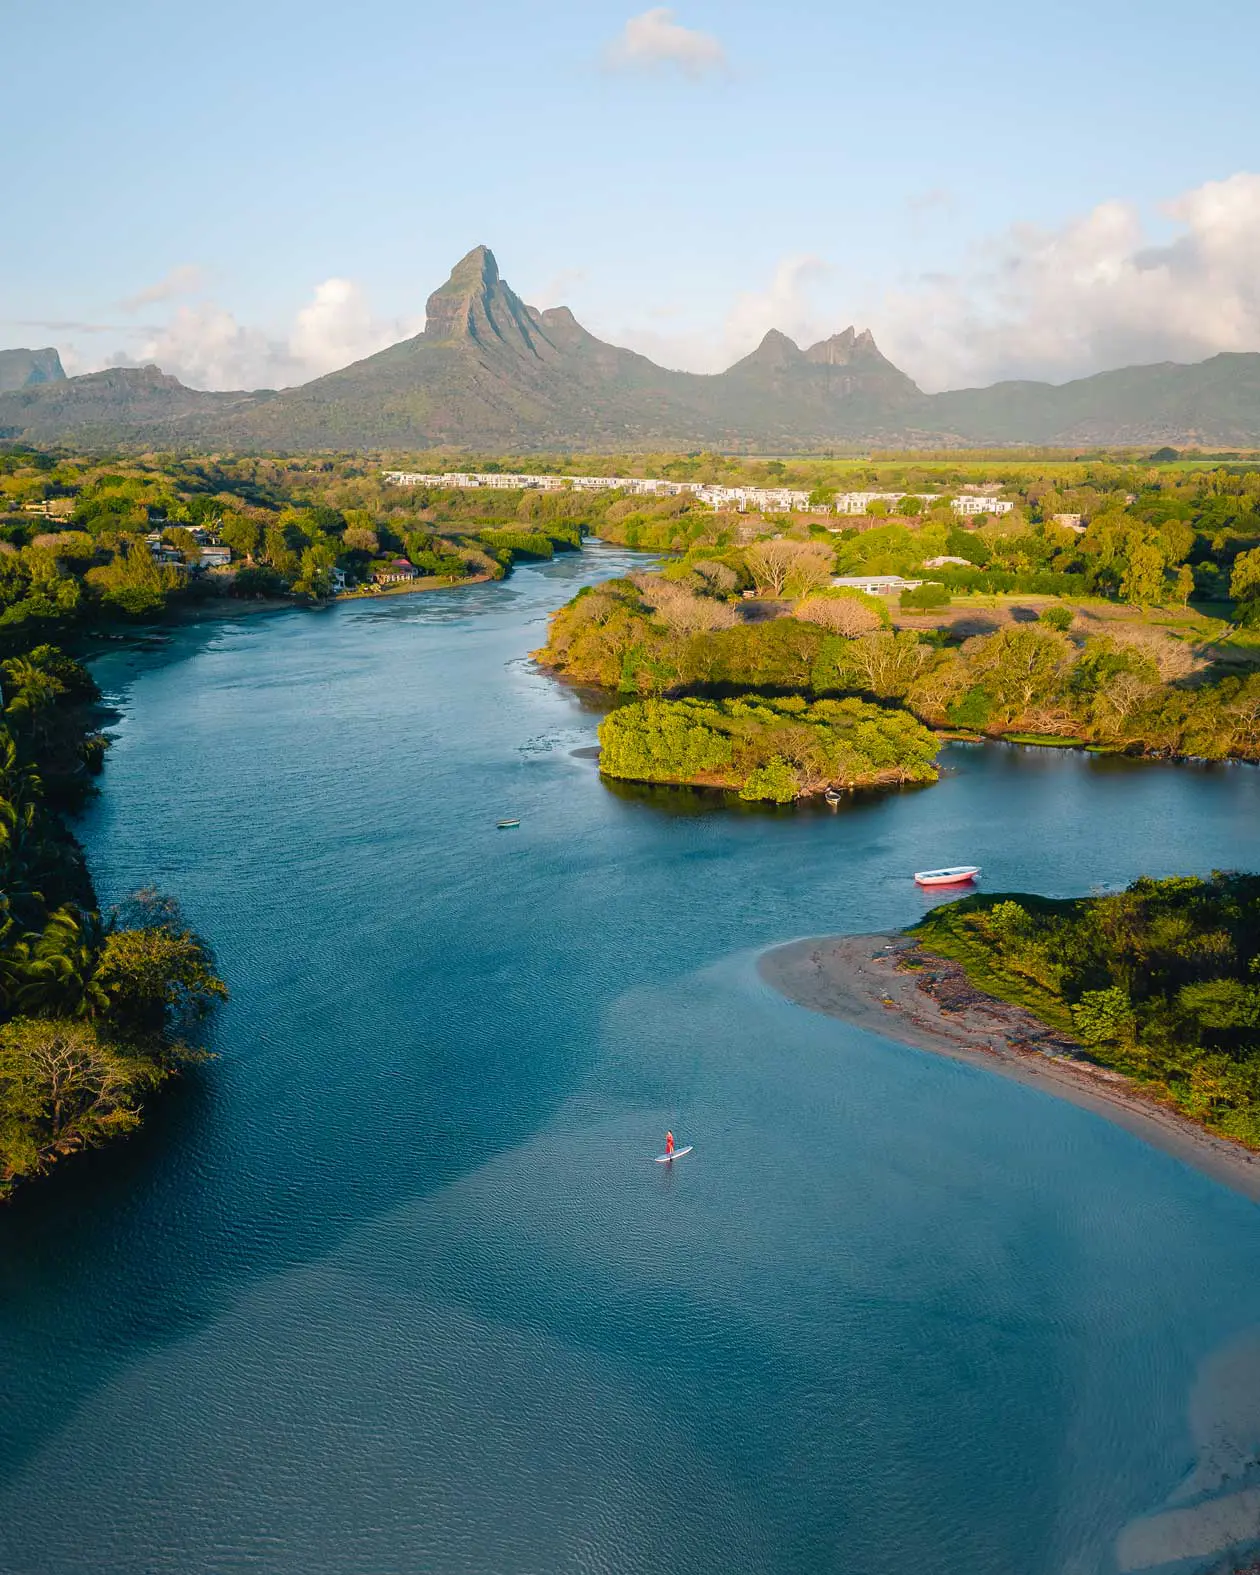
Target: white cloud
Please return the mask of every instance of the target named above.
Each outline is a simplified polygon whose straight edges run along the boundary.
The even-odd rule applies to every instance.
[[[111,365],[155,364],[190,387],[205,389],[236,389],[284,385],[303,380],[297,362],[285,341],[271,339],[263,331],[240,324],[231,312],[212,302],[181,306],[167,323],[145,339],[132,351],[121,351],[111,358]]]
[[[147,306],[195,293],[203,286],[203,272],[198,266],[190,264],[175,266],[158,281],[119,303],[120,308],[127,312],[134,312]]]
[[[1197,361],[1221,351],[1260,350],[1260,174],[1242,173],[1198,187],[1162,205],[1161,213],[1176,229],[1170,242],[1154,245],[1136,205],[1112,200],[1054,230],[1019,224],[993,243],[977,248],[968,267],[958,273],[926,279],[888,294],[867,312],[884,352],[928,388],[968,386],[1015,376],[1062,381],[1110,368],[1166,360]]]
[[[229,310],[210,300],[181,305],[164,325],[139,332],[131,345],[107,358],[110,365],[140,365],[153,363],[191,387],[210,389],[245,389],[296,385],[344,366],[419,332],[424,320],[374,318],[357,283],[333,277],[316,286],[311,301],[298,311],[290,329],[277,335],[241,323]],[[69,346],[67,352],[79,370],[89,370],[100,364]]]
[[[764,290],[739,293],[727,315],[724,330],[724,350],[733,360],[753,349],[770,329],[777,329],[804,346],[826,335],[826,331],[818,327],[816,309],[811,299],[811,290],[830,273],[830,266],[821,257],[808,254],[787,256],[781,259],[768,286]]]
[[[726,53],[720,41],[712,34],[688,28],[676,22],[672,9],[663,6],[652,8],[628,20],[621,35],[605,52],[606,63],[613,68],[650,70],[673,65],[690,78],[698,79],[707,74],[724,74],[729,69]]]
[[[824,259],[811,254],[793,254],[780,259],[769,282],[762,288],[738,293],[722,320],[707,327],[698,325],[688,330],[665,332],[656,327],[632,326],[604,334],[671,368],[708,373],[721,371],[756,348],[768,330],[777,328],[804,348],[834,331],[839,325],[828,327],[813,298],[816,288],[832,271]],[[644,317],[657,322],[675,320],[683,315],[676,305],[645,309]]]
[[[410,324],[402,320],[380,321],[373,317],[360,287],[350,280],[331,278],[317,286],[313,300],[298,313],[289,341],[289,351],[311,375],[318,375],[348,365],[420,330],[424,323]]]

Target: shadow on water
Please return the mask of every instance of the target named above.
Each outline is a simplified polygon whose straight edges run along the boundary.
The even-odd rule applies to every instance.
[[[906,784],[894,787],[853,789],[844,793],[837,804],[828,804],[821,795],[787,804],[779,804],[765,800],[744,800],[737,791],[708,787],[644,783],[618,780],[600,775],[600,780],[607,793],[620,801],[649,808],[669,817],[695,817],[720,813],[767,821],[791,821],[818,816],[844,816],[876,807],[891,797],[906,796],[927,790],[934,784]],[[584,758],[598,758],[598,750],[580,752]]]
[[[218,1016],[214,1036],[223,1058],[195,1067],[153,1101],[144,1127],[127,1141],[76,1158],[0,1210],[0,1285],[3,1295],[0,1383],[13,1395],[20,1374],[40,1373],[38,1397],[0,1412],[0,1481],[10,1480],[85,1398],[146,1348],[168,1344],[213,1319],[240,1296],[242,1285],[324,1256],[364,1221],[439,1190],[525,1138],[567,1098],[587,1063],[573,1052],[545,1078],[519,1080],[514,1065],[521,1041],[593,1047],[596,1005],[577,993],[541,992],[531,981],[564,979],[580,939],[560,925],[528,936],[530,978],[505,981],[489,996],[484,982],[501,974],[502,961],[482,931],[483,896],[456,845],[443,927],[418,967],[385,931],[379,976],[347,981],[338,1006],[368,1059],[379,1053],[359,1007],[347,1013],[345,999],[384,991],[403,1020],[379,1030],[398,1044],[389,1067],[376,1066],[366,1095],[363,1063],[329,1055],[330,1030],[314,1005],[286,992],[244,914],[240,939],[189,911],[215,944],[235,998]],[[142,647],[128,640],[102,653],[93,667],[108,700],[121,707],[121,731],[148,720],[143,697],[133,711],[132,686],[178,670],[176,707],[161,722],[184,721],[185,707],[212,672],[199,659],[257,650],[263,671],[290,646],[304,651],[311,622],[301,609],[220,623],[198,622]],[[333,609],[338,622],[349,612],[369,640],[403,628],[518,622],[524,607],[563,602],[577,582],[609,573],[606,560],[590,566],[568,559],[563,577],[540,566],[509,582]],[[150,793],[108,767],[101,806],[76,827],[97,875],[101,816],[115,813],[136,826],[140,866],[146,869],[163,836],[142,831]],[[160,794],[168,802],[197,789],[198,744],[181,731],[168,752],[181,763]],[[206,894],[225,914],[238,902],[230,859],[216,861]],[[274,1107],[274,1135],[240,1134],[242,1112]],[[378,882],[369,853],[364,870],[346,872],[346,901]],[[291,836],[275,802],[266,814],[277,836]],[[200,842],[195,817],[177,815],[172,824]],[[186,896],[188,875],[158,882]],[[470,1078],[463,1058],[475,1049],[480,1075]],[[295,944],[318,944],[317,922]],[[336,812],[318,829],[336,835]],[[123,895],[101,885],[102,902]],[[500,1019],[510,1000],[510,1035]]]

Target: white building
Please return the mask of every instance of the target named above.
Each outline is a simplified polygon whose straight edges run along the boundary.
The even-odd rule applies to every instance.
[[[809,509],[809,492],[802,490],[783,488],[759,488],[750,486],[734,487],[715,484],[708,484],[693,488],[697,497],[716,510],[741,512],[754,511],[765,513],[803,511]]]
[[[903,498],[912,496],[921,499],[925,506],[937,500],[940,494],[924,493],[873,491],[861,491],[838,494],[833,507],[837,513],[848,515],[864,515],[872,502],[880,501],[887,504],[890,511],[894,511]]]
[[[833,577],[831,581],[832,586],[856,589],[872,595],[890,594],[919,588],[924,582],[920,580],[909,580],[897,575],[858,575]]]
[[[1014,506],[1012,502],[989,496],[966,494],[952,500],[952,507],[956,513],[965,516],[972,516],[982,514],[994,514],[999,515],[1011,512]]]

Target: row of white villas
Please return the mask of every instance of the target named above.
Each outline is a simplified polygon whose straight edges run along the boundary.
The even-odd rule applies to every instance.
[[[809,507],[809,492],[802,490],[779,488],[733,487],[649,478],[541,475],[510,473],[448,473],[438,474],[391,472],[384,474],[383,481],[394,485],[462,489],[489,488],[503,490],[525,490],[597,492],[620,491],[633,496],[667,496],[691,495],[717,509],[758,510],[765,512],[803,511]]]
[[[512,473],[414,473],[397,471],[383,474],[385,483],[406,487],[425,486],[437,488],[602,492],[621,491],[633,496],[674,496],[688,494],[719,511],[800,512],[810,510],[809,491],[787,488],[730,487],[713,484],[643,478],[543,475]],[[892,509],[907,494],[895,492],[853,492],[838,495],[831,508],[844,515],[865,515],[871,502],[882,501]],[[961,515],[1004,514],[1014,508],[1011,502],[992,496],[965,494],[952,499],[952,508]],[[915,494],[930,504],[940,494]]]

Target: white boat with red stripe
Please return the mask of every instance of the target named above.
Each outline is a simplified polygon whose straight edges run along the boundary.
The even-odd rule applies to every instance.
[[[914,873],[914,881],[922,887],[938,887],[969,884],[981,874],[980,866],[956,866]]]

